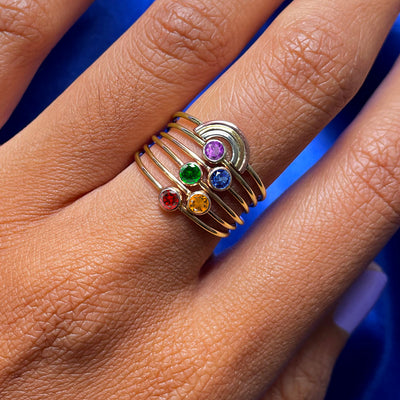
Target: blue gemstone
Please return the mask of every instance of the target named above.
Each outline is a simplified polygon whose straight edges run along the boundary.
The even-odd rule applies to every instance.
[[[226,169],[224,168],[219,168],[211,171],[211,173],[209,177],[209,181],[212,187],[217,190],[224,190],[228,189],[231,183],[232,179],[231,173]]]

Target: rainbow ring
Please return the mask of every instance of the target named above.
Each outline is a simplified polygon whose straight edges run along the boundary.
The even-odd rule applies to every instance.
[[[253,207],[266,198],[266,189],[261,179],[249,163],[250,154],[249,147],[244,135],[234,124],[223,121],[212,121],[204,123],[192,116],[184,112],[177,112],[164,131],[152,137],[152,143],[144,146],[142,151],[135,152],[135,161],[140,170],[159,192],[158,203],[164,211],[171,212],[179,210],[199,226],[208,232],[218,237],[227,237],[231,231],[244,222],[240,215],[242,212],[249,213],[249,207]],[[170,186],[163,185],[143,163],[142,157],[145,153],[154,167],[163,173]],[[172,162],[176,167],[179,173],[173,174],[155,154],[150,147],[157,146]],[[198,151],[190,148],[172,133],[176,132],[188,139],[197,147]],[[233,198],[226,202],[228,194]]]

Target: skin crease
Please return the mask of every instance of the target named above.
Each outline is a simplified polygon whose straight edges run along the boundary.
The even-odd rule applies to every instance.
[[[0,98],[0,127],[5,123],[20,99],[33,76],[43,59],[76,19],[92,1],[88,0],[76,1],[66,8],[63,0],[44,0],[26,1],[2,0],[0,4],[0,45],[1,49],[0,58],[0,92],[9,94]]]
[[[241,243],[220,258],[208,261],[213,267],[205,276],[198,276],[217,242],[181,215],[162,214],[154,200],[156,192],[130,163],[133,152],[230,61],[279,3],[257,1],[243,13],[240,1],[184,3],[161,0],[73,85],[28,127],[0,149],[0,260],[1,264],[0,367],[0,394],[2,399],[262,399],[322,399],[334,361],[347,338],[327,317],[334,303],[397,229],[399,209],[399,147],[400,69],[398,65],[374,99],[327,157],[262,218]],[[252,48],[192,106],[191,112],[205,120],[219,117],[247,127],[253,165],[269,185],[308,142],[347,103],[359,88],[400,8],[399,1],[368,2],[337,0],[333,3],[298,0],[288,7]],[[31,68],[21,77],[17,71],[14,80],[24,88],[37,65],[26,59]],[[140,110],[160,111],[154,119]],[[226,18],[241,29],[233,34]],[[59,22],[64,32],[71,20]],[[47,40],[59,38],[51,30]],[[53,2],[57,9],[65,3]]]
[[[7,173],[11,180],[20,175],[19,165],[34,155],[40,165],[40,177],[36,177],[35,189],[28,185],[30,192],[42,215],[66,204],[110,180],[132,162],[132,153],[165,124],[175,110],[182,108],[218,73],[232,61],[276,7],[279,1],[254,0],[254,7],[243,9],[241,0],[229,1],[211,1],[198,0],[188,3],[164,0],[156,2],[128,32],[96,63],[67,90],[62,101],[55,101],[46,112],[24,130],[20,138],[25,137],[22,144],[17,137],[2,150],[6,158],[10,148],[18,148],[19,161],[14,170],[10,159]],[[60,178],[70,190],[61,194],[57,189]],[[73,172],[85,174],[86,180],[77,179]],[[38,129],[42,132],[39,147],[37,133]],[[54,168],[50,167],[56,159],[58,163]],[[113,149],[113,158],[106,150]],[[67,141],[64,132],[70,132]],[[158,118],[148,118],[155,113]],[[201,30],[193,29],[197,26],[202,26]],[[29,151],[25,143],[29,143]],[[46,196],[41,195],[46,190]]]

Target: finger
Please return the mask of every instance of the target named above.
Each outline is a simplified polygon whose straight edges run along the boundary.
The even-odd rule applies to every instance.
[[[315,400],[324,400],[331,375],[335,362],[347,340],[348,336],[329,320],[323,323],[321,327],[309,337],[304,345],[289,363],[277,380],[268,391],[260,400],[296,400],[300,399]]]
[[[252,153],[252,162],[256,170],[260,172],[267,186],[275,180],[298,154],[343,107],[357,92],[370,69],[382,44],[400,9],[400,2],[396,0],[383,1],[376,6],[369,2],[339,0],[320,2],[312,0],[301,0],[288,7],[249,51],[247,55],[238,62],[199,99],[188,111],[194,115],[200,116],[202,120],[224,119],[233,122],[245,131]],[[375,28],[372,36],[369,32],[373,24]],[[230,99],[226,103],[220,99]]]
[[[273,360],[268,370],[262,369],[266,382],[272,378],[271,372],[278,369],[292,353],[314,321],[320,317],[341,294],[346,286],[380,250],[399,226],[400,199],[399,194],[400,179],[399,160],[400,138],[399,134],[400,80],[400,63],[394,69],[363,112],[331,152],[297,185],[282,199],[235,249],[226,255],[222,264],[203,281],[201,300],[215,311],[213,319],[221,319],[220,315],[228,310],[241,310],[230,317],[229,323],[215,323],[215,332],[221,330],[230,333],[230,345],[239,351],[235,356],[248,363],[248,376],[260,374],[260,367],[268,360]],[[250,345],[244,339],[250,329],[258,339]],[[257,346],[257,356],[249,360],[245,354],[251,354],[251,346]],[[211,281],[213,290],[211,294],[207,282]]]
[[[0,127],[5,123],[18,102],[43,59],[72,24],[84,11],[93,0],[81,0],[70,2],[63,0],[29,0],[21,2],[10,0],[0,2],[0,94]]]
[[[334,365],[348,338],[368,314],[379,298],[387,282],[387,276],[376,263],[372,263],[362,275],[355,281],[336,306],[333,320],[331,315],[311,334],[277,379],[264,396],[262,400],[296,400],[300,399],[315,400],[324,400]]]
[[[386,1],[377,12],[375,8],[344,0],[335,0],[335,5],[317,3],[313,0],[303,0],[299,9],[294,2],[267,31],[247,54],[224,75],[190,110],[204,120],[227,118],[244,130],[250,143],[252,163],[267,184],[276,177],[289,159],[293,159],[308,141],[356,91],[374,59],[394,18],[393,9],[399,0]],[[189,274],[194,279],[198,279],[198,269],[211,254],[217,242],[182,215],[168,215],[159,209],[156,190],[142,177],[136,165],[132,165],[105,186],[82,199],[88,209],[93,210],[105,207],[109,210],[102,220],[105,235],[116,240],[128,259],[137,260],[137,250],[145,248],[152,254],[152,265],[158,276],[160,267],[165,271],[165,259],[169,260],[173,275]],[[362,39],[369,31],[372,21],[376,26],[384,28],[374,30],[375,35],[367,41]],[[98,215],[94,211],[88,215],[88,220],[98,229]],[[303,49],[291,49],[299,35]],[[326,15],[333,16],[328,30],[324,24]],[[358,15],[359,23],[349,26],[349,20]],[[288,87],[284,80],[298,82],[296,87]],[[308,41],[304,39],[305,29],[310,36]],[[140,231],[140,237],[133,243],[132,236],[136,237]],[[68,212],[75,213],[73,206]],[[334,11],[338,13],[337,19],[333,15]],[[282,60],[288,60],[283,67]],[[230,86],[237,90],[232,93]],[[83,206],[77,202],[76,207]]]
[[[251,7],[243,7],[242,0],[200,0],[192,1],[158,0],[124,36],[35,121],[19,135],[1,149],[0,154],[6,161],[4,167],[8,179],[2,187],[7,187],[7,198],[16,190],[20,194],[27,190],[30,196],[30,208],[36,202],[41,202],[44,208],[49,206],[53,209],[65,204],[110,180],[132,161],[133,152],[156,131],[161,128],[175,111],[183,107],[218,73],[237,55],[281,0],[254,0]],[[29,183],[30,179],[19,179],[22,169],[25,177],[30,176],[35,184]],[[11,184],[19,180],[18,188]]]

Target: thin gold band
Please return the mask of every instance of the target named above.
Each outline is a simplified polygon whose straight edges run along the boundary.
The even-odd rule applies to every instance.
[[[215,200],[220,207],[238,224],[244,224],[244,221],[215,193],[211,191],[209,187],[202,182],[199,182],[199,186],[214,200]],[[160,146],[175,162],[179,166],[184,165],[184,162],[166,145],[159,139],[154,135],[152,138],[154,142]],[[223,226],[229,229],[235,229],[235,225],[230,225],[225,223]],[[203,161],[196,155],[195,155],[194,159],[203,165]],[[192,153],[188,148],[187,150]]]
[[[215,236],[222,238],[229,236],[229,232],[223,232],[216,229],[208,225],[199,218],[192,214],[184,208],[182,208],[179,210],[195,223],[208,232]],[[144,165],[140,157],[140,152],[136,152],[135,156],[135,160],[140,169],[141,172],[148,178],[155,188],[161,191],[163,187],[160,182],[156,179]]]
[[[186,188],[184,184],[179,181],[154,155],[154,153],[150,149],[148,145],[145,145],[144,148],[145,152],[149,155],[150,158],[159,169],[166,175],[168,179],[179,187],[179,189],[183,191],[186,195],[190,195],[190,190]],[[210,210],[208,213],[209,216],[222,225],[225,229],[235,229],[235,226],[228,223],[223,220],[217,215],[212,211]],[[207,187],[207,194],[210,195],[209,189]]]
[[[160,193],[160,203],[162,207],[169,211],[177,208],[200,227],[213,235],[220,237],[227,237],[230,230],[236,229],[237,224],[243,224],[244,222],[240,215],[231,208],[214,190],[226,191],[239,203],[243,211],[247,213],[250,207],[257,205],[258,201],[264,200],[266,196],[266,189],[261,179],[248,162],[249,158],[248,146],[242,133],[232,124],[222,121],[213,121],[204,124],[195,117],[183,112],[177,112],[173,117],[172,121],[167,126],[168,130],[175,129],[182,133],[205,151],[210,149],[208,139],[216,137],[217,141],[224,148],[218,138],[218,134],[231,145],[232,153],[228,153],[230,161],[223,157],[211,160],[206,152],[203,156],[215,167],[210,167],[206,161],[167,131],[160,132],[159,136],[154,135],[152,139],[154,144],[158,147],[182,170],[189,164],[197,165],[198,171],[208,171],[208,183],[199,177],[196,183],[186,181],[183,174],[179,179],[173,175],[162,162],[158,160],[149,145],[143,145],[143,152],[136,152],[135,161],[142,173]],[[151,161],[174,186],[165,188],[143,163],[141,157],[145,152]],[[232,223],[227,221],[210,209],[211,200],[217,205],[232,219]],[[166,140],[170,142],[194,162],[185,163],[164,141]],[[216,186],[214,173],[222,172],[230,181],[222,187]],[[230,184],[233,178],[249,197],[250,202],[246,201]],[[242,175],[245,171],[249,174],[260,192],[258,196]],[[193,210],[194,205],[199,203],[190,203],[195,196],[200,196],[200,201],[207,201],[200,207],[208,207],[204,205],[209,203],[208,208]],[[199,217],[204,214],[208,216],[219,225],[222,229],[211,226]],[[178,122],[180,118],[196,126],[192,130]],[[162,197],[166,194],[169,195],[174,194],[172,208],[168,208],[171,204],[164,205],[161,201],[171,202],[171,197]],[[201,189],[194,192],[188,187],[195,185]]]
[[[180,208],[180,211],[185,214],[185,215],[199,226],[211,234],[215,236],[223,238],[229,236],[229,232],[220,231],[210,226],[194,215],[192,214],[184,208]],[[135,152],[135,160],[140,169],[141,172],[148,178],[155,188],[161,191],[163,188],[162,184],[150,173],[141,160],[140,152]]]

